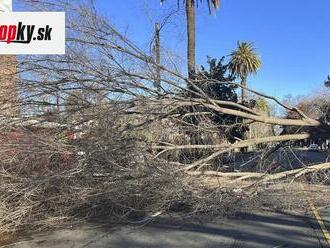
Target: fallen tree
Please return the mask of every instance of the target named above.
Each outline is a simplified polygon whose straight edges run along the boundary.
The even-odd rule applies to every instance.
[[[269,143],[282,143],[308,139],[330,138],[330,127],[325,118],[312,118],[297,107],[288,106],[274,97],[256,91],[233,81],[219,81],[202,74],[193,80],[180,73],[175,64],[170,64],[171,58],[163,58],[161,63],[151,54],[138,47],[125,36],[115,29],[111,22],[97,14],[94,8],[85,4],[73,4],[66,1],[53,2],[41,1],[37,8],[50,9],[65,9],[69,14],[67,46],[67,54],[63,56],[26,57],[18,66],[20,75],[20,88],[22,92],[30,92],[20,103],[25,108],[33,108],[43,106],[56,108],[46,113],[40,112],[41,117],[53,116],[56,120],[68,123],[68,111],[67,101],[68,97],[79,98],[75,103],[75,109],[70,111],[75,120],[69,123],[73,127],[93,122],[97,127],[100,115],[115,112],[118,119],[119,132],[136,134],[136,138],[142,133],[141,138],[151,149],[154,157],[181,166],[183,171],[190,171],[197,170],[197,174],[215,160],[237,149]],[[242,88],[250,93],[274,103],[292,114],[287,118],[268,115],[246,104],[212,97],[201,86],[207,84],[219,84]],[[235,142],[229,141],[227,135],[234,126],[245,126],[256,122],[282,127],[284,131],[281,135],[275,135],[267,137],[241,139],[241,137],[230,137]],[[231,116],[240,118],[240,122],[228,125],[209,122],[210,115],[222,117]],[[181,144],[174,142],[162,131],[185,138]],[[172,161],[167,158],[169,153],[178,153],[180,157]],[[306,172],[328,167],[313,165],[310,169],[304,168]],[[292,170],[289,175],[301,175],[301,170]],[[198,137],[197,143],[191,143],[194,136]],[[45,95],[50,97],[48,101],[42,100]],[[278,178],[270,174],[269,178]],[[219,172],[220,164],[215,175]],[[252,178],[258,178],[257,174]]]
[[[36,137],[35,154],[46,151],[52,154],[69,147],[74,150],[79,159],[67,168],[31,177],[30,165],[36,162],[23,158],[19,161],[1,161],[0,176],[3,185],[0,191],[1,205],[0,232],[13,231],[33,224],[39,227],[55,225],[63,220],[85,219],[109,216],[122,220],[129,220],[155,216],[155,213],[176,210],[183,204],[190,214],[199,212],[210,213],[227,211],[243,198],[241,193],[234,192],[233,188],[222,185],[212,190],[195,179],[201,176],[227,177],[230,182],[247,181],[250,187],[266,182],[300,178],[305,175],[330,169],[329,162],[277,173],[261,172],[226,171],[226,157],[242,148],[271,143],[283,143],[311,138],[330,137],[330,126],[323,119],[311,118],[298,108],[285,105],[275,98],[248,88],[234,81],[220,81],[201,76],[193,80],[187,78],[168,57],[159,64],[152,55],[137,46],[114,28],[110,21],[97,14],[93,6],[65,1],[40,1],[37,7],[43,10],[66,10],[68,15],[67,53],[62,56],[23,56],[17,64],[17,88],[21,97],[16,107],[22,110],[13,117],[4,115],[1,128],[9,130],[19,127],[40,127],[45,123],[58,132],[60,136]],[[295,113],[295,118],[285,118],[267,115],[248,104],[213,98],[200,86],[208,83],[226,85],[244,89],[252,94],[273,102],[288,111]],[[243,138],[231,130],[237,127],[245,133],[250,124],[255,122],[281,126],[286,131],[279,135],[256,138]],[[74,141],[63,138],[63,129],[77,137]],[[27,150],[14,143],[9,149],[17,149],[25,155]],[[220,123],[215,121],[209,116],[221,119]],[[284,127],[295,127],[292,132]],[[23,171],[18,164],[25,165]],[[231,116],[231,123],[225,120]],[[3,154],[9,152],[4,149]]]

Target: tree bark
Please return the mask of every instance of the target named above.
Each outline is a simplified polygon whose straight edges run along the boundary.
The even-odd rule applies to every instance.
[[[195,73],[195,5],[194,0],[186,0],[186,9],[187,29],[187,50],[188,70],[188,75],[190,79],[194,79]]]
[[[246,99],[246,89],[247,85],[246,81],[246,77],[243,77],[241,83],[242,87],[243,86],[241,90],[241,100],[243,104]]]

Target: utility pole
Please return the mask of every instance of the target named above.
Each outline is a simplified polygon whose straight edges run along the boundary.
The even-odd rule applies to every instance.
[[[159,66],[161,62],[160,47],[160,25],[161,24],[157,23],[155,25],[155,38],[154,49],[156,64],[157,64],[156,69],[156,79],[154,85],[154,86],[158,89],[156,90],[160,92],[161,88],[161,70]]]

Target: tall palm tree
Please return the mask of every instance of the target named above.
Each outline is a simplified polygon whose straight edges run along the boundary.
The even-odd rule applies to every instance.
[[[246,90],[245,88],[247,84],[246,81],[247,81],[247,77],[251,74],[255,74],[261,66],[261,61],[255,49],[251,43],[247,42],[241,42],[243,43],[238,42],[238,46],[236,50],[231,53],[230,56],[229,68],[232,74],[240,77],[241,81],[242,88],[241,97],[243,103],[246,98]]]
[[[202,3],[204,1],[202,0],[183,0],[185,3],[186,13],[187,35],[188,44],[187,45],[187,52],[188,70],[188,74],[190,79],[193,79],[195,75],[195,21],[195,6],[198,6],[198,3]],[[210,15],[212,12],[220,7],[221,0],[206,0],[209,10]],[[167,0],[160,0],[161,4]],[[177,0],[179,4],[181,0]]]

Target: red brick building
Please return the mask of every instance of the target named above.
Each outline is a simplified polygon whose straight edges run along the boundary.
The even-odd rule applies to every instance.
[[[17,104],[18,106],[17,79],[17,61],[16,56],[0,55],[0,111],[0,115],[11,117],[15,116],[19,113]]]

